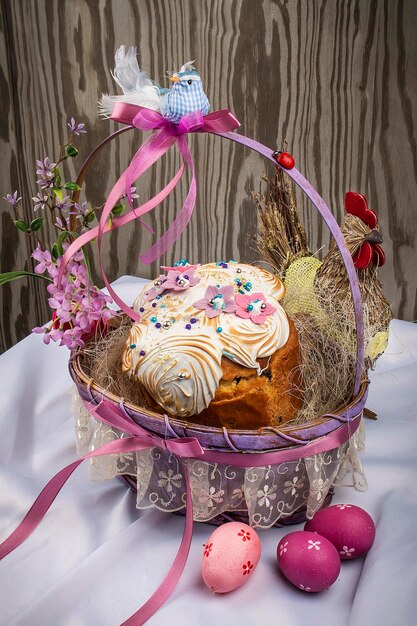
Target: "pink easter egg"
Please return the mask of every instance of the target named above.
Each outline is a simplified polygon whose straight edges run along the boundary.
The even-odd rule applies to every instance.
[[[257,533],[249,526],[243,523],[231,522],[218,527],[210,536],[204,546],[202,561],[202,574],[204,582],[214,593],[226,593],[240,587],[252,577],[260,558],[261,552],[261,544]]]
[[[278,544],[277,553],[278,564],[283,574],[293,585],[306,592],[319,592],[331,586],[336,580],[340,572],[341,562],[337,550],[326,538],[315,533],[303,531],[297,531],[285,535]]]
[[[321,510],[315,514],[313,518],[306,523],[304,528],[309,531],[316,532],[325,537],[335,546],[342,560],[349,560],[362,555],[370,549],[374,541],[375,535],[375,525],[372,519],[368,513],[359,507],[349,504],[338,504]]]

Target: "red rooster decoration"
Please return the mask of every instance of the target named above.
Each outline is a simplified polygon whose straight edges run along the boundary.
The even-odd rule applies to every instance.
[[[339,250],[333,239],[322,262],[311,252],[299,215],[294,187],[289,179],[281,170],[277,170],[274,182],[269,180],[266,193],[253,194],[260,218],[258,246],[261,253],[284,282],[287,292],[285,302],[286,310],[292,315],[308,315],[315,318],[319,327],[331,326],[334,322],[333,334],[338,341],[342,336],[349,343],[355,323],[352,299],[347,273]],[[366,196],[349,190],[345,196],[346,213],[340,228],[356,268],[363,302],[366,347],[365,364],[367,368],[373,367],[377,358],[385,349],[388,338],[388,328],[392,315],[390,307],[383,293],[377,270],[384,264],[386,259],[382,246],[382,238],[378,225],[378,215],[369,208]]]
[[[366,197],[358,193],[350,191],[345,194],[346,215],[340,227],[357,271],[362,298],[365,318],[366,350],[366,367],[372,367],[379,355],[385,349],[388,338],[388,329],[392,314],[389,304],[383,293],[377,270],[385,263],[386,259],[382,246],[382,237],[378,227],[378,219],[376,213],[369,209]],[[317,271],[315,279],[315,290],[322,306],[326,309],[326,303],[336,303],[342,310],[350,310],[348,303],[351,299],[351,295],[347,276],[340,253],[333,240],[330,245],[328,254],[323,258],[323,262]]]

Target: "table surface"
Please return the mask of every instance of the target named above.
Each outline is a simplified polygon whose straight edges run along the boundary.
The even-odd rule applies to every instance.
[[[389,346],[372,374],[367,406],[378,414],[378,421],[366,420],[367,450],[362,459],[369,485],[367,493],[337,487],[334,503],[354,503],[366,509],[376,521],[377,533],[374,546],[366,557],[342,563],[340,577],[330,589],[320,594],[306,594],[289,585],[276,570],[276,547],[282,535],[299,528],[303,525],[260,531],[262,558],[251,581],[231,594],[214,595],[204,586],[200,573],[202,546],[214,528],[208,524],[195,524],[192,547],[182,578],[166,604],[147,622],[153,626],[206,626],[226,620],[229,625],[332,626],[361,625],[408,626],[416,623],[417,605],[417,326],[397,319],[392,322]],[[85,462],[73,475],[32,537],[0,563],[0,624],[43,626],[115,626],[125,620],[153,593],[169,569],[178,548],[185,518],[156,511],[137,512],[134,494],[118,480],[93,483],[89,480]],[[0,400],[0,542],[13,530],[46,482],[65,465],[76,459],[71,401],[72,385],[67,369],[68,351],[55,345],[45,346],[38,335],[29,336],[0,357],[0,379],[3,383]],[[113,284],[125,301],[132,301],[143,281],[125,276]]]

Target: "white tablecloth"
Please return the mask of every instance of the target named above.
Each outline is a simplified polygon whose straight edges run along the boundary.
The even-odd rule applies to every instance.
[[[276,569],[276,546],[283,535],[303,525],[261,531],[262,557],[254,577],[240,589],[227,595],[213,595],[203,584],[200,573],[202,546],[214,527],[196,523],[190,555],[181,580],[170,599],[148,623],[154,626],[206,626],[223,622],[229,625],[332,626],[412,626],[417,619],[417,326],[397,320],[392,323],[390,343],[371,378],[368,407],[378,413],[378,421],[366,421],[367,450],[363,460],[370,489],[365,493],[338,487],[334,502],[350,502],[365,508],[374,518],[377,528],[376,542],[367,557],[343,563],[339,578],[330,589],[320,594],[306,594],[288,585]],[[168,571],[179,545],[185,518],[156,511],[137,512],[134,494],[117,480],[91,484],[84,463],[69,481],[36,531],[25,543],[0,563],[0,624],[31,626],[116,626],[134,612],[151,595]],[[0,357],[0,542],[13,530],[49,478],[75,457],[71,393],[72,385],[67,369],[68,351],[55,345],[45,346],[38,335],[31,335]],[[129,302],[139,290],[140,279],[125,277],[114,283],[120,295]]]

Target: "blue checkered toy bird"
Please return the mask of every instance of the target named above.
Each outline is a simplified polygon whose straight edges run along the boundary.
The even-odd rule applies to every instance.
[[[110,116],[116,103],[121,102],[142,106],[160,112],[165,118],[177,125],[183,116],[200,110],[203,116],[209,112],[210,108],[209,100],[204,92],[200,75],[193,65],[194,61],[184,63],[178,72],[169,72],[168,78],[174,83],[170,89],[163,88],[150,79],[147,73],[138,67],[136,47],[129,47],[126,53],[125,46],[120,46],[117,50],[115,56],[115,68],[112,76],[123,91],[123,95],[103,95],[100,104],[100,113],[106,117]]]

